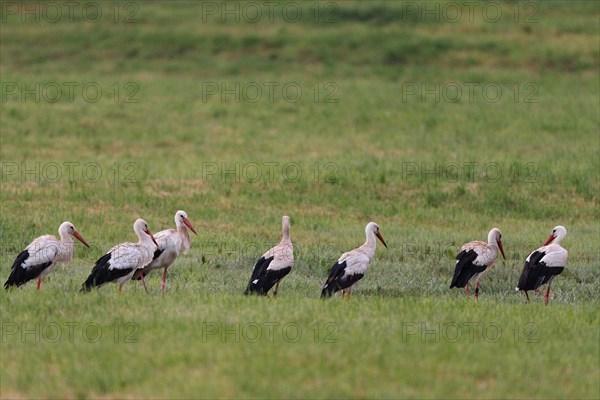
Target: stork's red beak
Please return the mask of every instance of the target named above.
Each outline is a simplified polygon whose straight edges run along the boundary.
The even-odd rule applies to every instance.
[[[553,234],[551,234],[547,239],[543,245],[544,246],[545,246],[552,242],[555,238]]]
[[[387,245],[384,240],[382,236],[378,231],[376,234],[376,235],[378,238],[386,248],[386,249],[388,248]]]
[[[73,234],[73,236],[79,240],[81,242],[87,247],[89,248],[90,247],[89,245],[80,234],[76,231],[74,231]]]
[[[183,218],[183,223],[195,234],[197,235],[197,233],[193,226],[189,220],[190,219],[185,218],[184,220]]]
[[[498,240],[497,243],[504,259],[506,259],[502,244],[501,240]]]
[[[149,235],[156,246],[158,247],[158,245],[154,237],[151,232],[150,232],[148,228],[145,232],[145,233]]]

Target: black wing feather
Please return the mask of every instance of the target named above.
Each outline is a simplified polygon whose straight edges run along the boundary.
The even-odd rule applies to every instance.
[[[345,275],[347,265],[345,261],[341,263],[337,262],[331,268],[327,279],[322,289],[321,297],[331,297],[334,293],[347,288],[351,286],[362,278],[365,274],[359,274]]]
[[[457,287],[464,288],[473,276],[484,271],[488,267],[484,265],[480,266],[473,263],[478,255],[474,250],[462,250],[456,257],[457,262],[452,280],[449,288]]]
[[[535,290],[547,283],[553,276],[558,275],[564,270],[564,267],[548,267],[541,259],[547,254],[544,252],[535,251],[530,256],[528,262],[526,261],[518,283],[517,288],[524,291]]]
[[[275,270],[267,270],[270,263],[274,260],[274,256],[267,258],[261,257],[256,263],[244,294],[257,294],[266,295],[269,290],[281,279],[290,272],[292,266],[273,271]]]
[[[90,274],[82,286],[81,291],[88,291],[94,287],[98,287],[106,283],[111,282],[132,272],[133,268],[121,269],[110,269],[110,261],[112,254],[108,253],[98,259]]]
[[[28,259],[30,254],[28,250],[25,250],[18,255],[13,263],[9,277],[3,286],[7,289],[12,286],[20,286],[31,280],[35,279],[47,268],[53,263],[51,261],[31,266],[27,268],[22,267],[22,264]]]
[[[275,284],[286,276],[291,270],[291,266],[286,267],[277,270],[273,270],[267,269],[264,274],[259,277],[257,284],[250,283],[246,294],[253,293],[262,295],[266,295],[269,291]]]

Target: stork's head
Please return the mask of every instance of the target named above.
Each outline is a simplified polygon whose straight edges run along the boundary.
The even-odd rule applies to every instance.
[[[551,243],[560,244],[565,237],[566,237],[567,231],[565,227],[563,226],[556,226],[552,231],[552,232],[544,244],[544,246],[545,246]]]
[[[191,222],[189,220],[186,212],[182,210],[179,210],[175,215],[175,222],[177,227],[185,226],[190,229],[193,233],[197,235],[197,233]]]
[[[497,228],[494,228],[489,232],[488,237],[488,244],[492,245],[496,244],[499,249],[504,259],[506,259],[502,244],[502,235],[501,231]]]
[[[58,231],[61,238],[66,235],[70,235],[69,234],[73,236],[81,242],[87,247],[89,248],[90,247],[86,241],[83,238],[77,231],[72,223],[68,221],[64,221],[60,226]]]
[[[158,247],[158,245],[155,239],[150,231],[148,227],[148,225],[145,220],[144,220],[140,218],[135,221],[133,226],[134,230],[140,239],[144,237],[143,235],[145,235],[149,236],[156,246]]]
[[[380,229],[377,223],[373,222],[370,222],[366,227],[366,231],[367,235],[371,232],[381,241],[383,245],[387,248],[387,245],[380,232]]]

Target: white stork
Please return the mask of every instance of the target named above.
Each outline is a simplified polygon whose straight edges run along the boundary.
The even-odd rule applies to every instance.
[[[555,276],[563,272],[567,262],[568,252],[560,245],[568,232],[564,226],[556,226],[546,241],[543,246],[534,251],[527,257],[523,270],[515,291],[524,291],[527,299],[529,301],[528,290],[536,290],[541,286],[548,283],[548,287],[545,296],[545,305],[548,305],[551,283]]]
[[[503,259],[505,256],[501,240],[502,234],[498,228],[493,228],[488,235],[488,242],[474,241],[465,244],[461,247],[461,251],[456,257],[456,265],[450,288],[457,287],[461,288],[466,286],[466,292],[470,297],[469,282],[472,278],[476,278],[476,284],[475,295],[478,299],[479,289],[479,281],[485,274],[489,270],[493,267],[498,255],[498,249],[502,253]]]
[[[366,241],[362,246],[343,254],[331,268],[327,279],[322,288],[321,297],[330,297],[337,291],[342,290],[342,299],[348,288],[348,300],[350,297],[353,286],[363,277],[367,270],[370,262],[375,253],[376,247],[376,236],[387,249],[387,246],[380,232],[379,226],[374,222],[369,222],[365,227]]]
[[[7,289],[12,286],[20,286],[29,281],[37,278],[37,290],[40,289],[42,279],[53,271],[57,263],[61,263],[65,265],[72,259],[74,252],[74,244],[71,235],[81,241],[85,246],[90,247],[87,243],[77,231],[72,223],[66,221],[61,224],[58,230],[60,238],[60,241],[54,235],[44,235],[35,239],[18,255],[13,264],[10,275],[4,286]]]
[[[290,272],[294,262],[293,249],[293,245],[290,236],[290,218],[287,216],[282,216],[282,239],[278,245],[270,249],[262,255],[255,265],[250,279],[244,294],[248,294],[267,295],[268,291],[275,285],[274,296],[277,296],[280,281]]]
[[[176,229],[169,229],[158,232],[154,236],[157,242],[158,247],[154,253],[152,261],[142,269],[137,270],[133,277],[134,280],[139,280],[155,269],[163,268],[163,273],[161,285],[161,290],[164,292],[168,268],[175,260],[181,252],[186,253],[190,248],[191,242],[188,228],[197,236],[197,232],[189,220],[185,211],[179,209],[174,216]],[[146,286],[144,281],[144,286],[147,292]]]
[[[83,283],[81,291],[88,291],[95,287],[99,287],[107,283],[115,282],[119,285],[118,289],[120,294],[124,284],[131,279],[135,271],[143,267],[152,261],[153,255],[157,247],[155,240],[148,228],[147,223],[142,219],[137,219],[133,226],[135,232],[139,239],[139,243],[123,243],[115,246],[97,261],[86,281]]]

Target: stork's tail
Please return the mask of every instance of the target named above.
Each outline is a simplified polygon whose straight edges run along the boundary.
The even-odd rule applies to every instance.
[[[92,288],[96,287],[95,282],[95,276],[90,276],[82,285],[80,292],[90,292]]]
[[[335,288],[328,284],[325,284],[322,290],[320,298],[327,298],[332,297],[333,294],[335,290],[333,289]]]
[[[267,294],[261,287],[257,287],[252,285],[248,285],[248,286],[244,292],[244,295],[249,295],[266,296]]]
[[[91,285],[86,285],[86,283],[84,283],[81,288],[80,291],[80,292],[84,292],[85,293],[91,291],[92,287]]]

